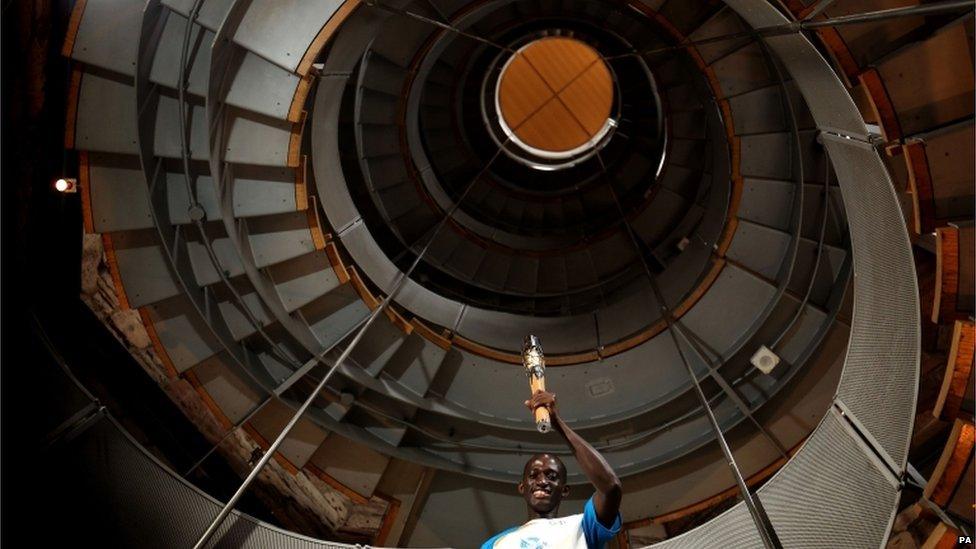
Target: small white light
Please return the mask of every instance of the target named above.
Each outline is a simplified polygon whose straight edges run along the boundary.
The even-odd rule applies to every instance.
[[[73,193],[77,192],[77,180],[73,178],[60,178],[55,182],[54,187],[58,192],[65,193]]]
[[[754,366],[765,374],[769,375],[779,363],[780,359],[773,351],[763,344],[751,358],[750,361]]]

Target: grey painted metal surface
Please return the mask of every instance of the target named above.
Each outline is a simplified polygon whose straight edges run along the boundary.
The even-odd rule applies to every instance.
[[[339,0],[257,0],[251,2],[233,36],[235,42],[290,71],[295,72],[301,60],[318,33],[341,4]]]
[[[164,174],[167,197],[167,202],[169,209],[169,220],[172,225],[190,225],[193,221],[190,216],[191,197],[186,185],[182,171],[168,171]],[[196,204],[203,208],[205,219],[209,221],[218,221],[221,217],[221,212],[218,205],[218,200],[215,194],[211,178],[205,174],[208,170],[204,168],[193,176]]]
[[[689,35],[692,40],[701,40],[714,37],[727,35],[743,31],[745,27],[741,19],[734,11],[728,8],[724,8]],[[748,37],[736,40],[731,40],[709,44],[696,46],[705,61],[710,64],[725,55],[740,48],[748,42]]]
[[[249,360],[249,348],[236,344],[234,332],[228,326],[225,311],[215,294],[201,287],[195,277],[195,271],[189,245],[182,227],[174,227],[166,222],[170,216],[165,202],[170,194],[164,185],[170,182],[163,169],[164,162],[156,156],[159,133],[158,119],[162,97],[156,87],[150,84],[151,67],[157,44],[154,40],[164,22],[165,9],[155,0],[148,4],[140,25],[139,50],[136,74],[136,103],[141,106],[138,112],[138,142],[144,182],[149,189],[151,209],[162,250],[176,280],[186,297],[180,304],[185,304],[189,322],[173,323],[171,329],[192,341],[197,339],[208,344],[200,353],[191,353],[189,359],[198,362],[218,352],[221,346],[243,369],[254,360]],[[175,100],[176,130],[179,157],[182,161],[184,183],[191,203],[191,163],[193,134],[185,125],[192,122],[194,114],[185,100],[185,71],[181,67],[179,80],[181,84]],[[195,214],[191,211],[190,218],[195,222],[198,236],[207,253],[208,264],[214,272],[219,271],[228,291],[228,298],[248,313],[248,320],[260,331],[258,320],[254,319],[238,292],[229,282],[210,243],[210,237],[199,215],[203,210],[192,203],[191,210],[202,210]],[[261,370],[246,370],[258,384],[268,381]],[[170,348],[180,353],[182,342],[170,341]],[[192,27],[185,27],[185,38],[190,38]],[[181,364],[182,369],[189,368],[193,364]],[[195,114],[200,115],[203,109],[197,108]],[[187,53],[181,50],[181,58]]]
[[[197,314],[189,300],[179,296],[146,306],[153,323],[153,327],[175,368],[182,372],[223,350],[222,343],[213,336],[203,319]]]
[[[257,113],[281,119],[287,118],[291,104],[300,80],[298,76],[250,52],[243,52],[232,69],[236,73],[226,97],[226,103]],[[187,18],[177,13],[170,12],[159,39],[150,77],[152,81],[173,89],[177,88],[180,66],[181,51]],[[205,97],[210,74],[211,48],[215,36],[213,30],[201,24],[194,24],[191,36],[190,64],[188,92],[198,97]],[[210,2],[205,2],[197,19],[197,23],[202,23],[207,15]]]
[[[176,295],[180,291],[171,272],[162,247],[158,242],[156,235],[146,231],[130,231],[113,235],[112,239],[119,272],[130,306],[136,308]]]
[[[198,19],[199,23],[208,29],[216,31],[228,12],[235,0],[203,0],[199,13]],[[184,16],[188,16],[193,7],[196,0],[164,0],[163,4]]]
[[[251,52],[245,52],[240,60],[238,65],[231,70],[237,71],[231,81],[225,100],[227,104],[276,118],[284,119],[288,117],[289,111],[301,80],[299,76],[292,74]]]
[[[291,212],[282,214],[251,218],[246,221],[247,231],[255,267],[261,268],[282,262],[299,256],[314,251],[315,247],[310,229],[308,216],[303,212]]]
[[[739,217],[765,226],[781,230],[788,230],[791,216],[789,211],[776,208],[777,204],[792,201],[792,196],[796,189],[795,182],[771,179],[745,178],[743,184],[743,192],[739,212]]]
[[[286,311],[272,282],[265,273],[258,271],[257,261],[263,260],[262,266],[269,266],[277,261],[283,261],[313,250],[307,217],[302,221],[304,229],[297,228],[298,222],[293,216],[288,216],[283,232],[290,233],[289,249],[283,251],[272,248],[282,239],[276,237],[276,225],[273,220],[255,218],[257,231],[255,239],[250,238],[247,223],[234,218],[233,190],[229,186],[235,183],[233,162],[262,165],[285,165],[288,159],[288,147],[291,135],[291,125],[269,117],[226,106],[224,99],[229,85],[226,79],[234,75],[228,69],[239,57],[239,49],[231,40],[251,5],[234,2],[217,32],[212,53],[211,67],[220,69],[219,76],[210,78],[206,101],[206,118],[211,134],[208,144],[210,152],[209,164],[216,194],[221,197],[222,223],[236,250],[247,277],[275,320],[282,328],[288,339],[304,349],[302,361],[310,354],[314,357],[324,351],[307,324],[292,316]],[[248,157],[251,148],[263,151],[255,158]]]
[[[175,90],[178,86],[183,41],[188,18],[171,11],[166,16],[165,25],[159,38],[149,78],[153,81]],[[198,24],[194,24],[191,32],[189,58],[190,68],[188,72],[187,90],[192,94],[199,97],[205,97],[210,69],[210,51],[214,36],[212,31],[206,29]]]
[[[791,234],[779,230],[742,220],[736,228],[736,232],[728,251],[728,257],[736,261],[769,280],[776,280],[782,263],[786,259],[790,248],[791,240]]]
[[[166,95],[160,94],[156,108],[157,115],[154,126],[153,151],[155,155],[168,158],[182,159],[182,145],[179,100],[175,95]],[[190,105],[188,109],[190,113],[189,130],[189,149],[193,160],[207,160],[209,152],[207,145],[208,136],[204,109],[202,104],[197,102]]]
[[[728,97],[734,97],[772,84],[776,81],[775,76],[764,61],[764,57],[760,47],[757,42],[750,42],[728,54],[711,64],[724,94]]]
[[[313,252],[273,266],[268,269],[268,275],[274,281],[276,289],[286,310],[291,312],[338,287],[339,281],[334,271],[325,252]]]
[[[131,77],[135,74],[136,61],[143,10],[147,2],[143,0],[90,0],[85,3],[83,14],[71,53],[73,59]]]
[[[284,214],[306,209],[309,205],[296,203],[298,191],[297,186],[298,171],[302,168],[291,169],[277,168],[267,168],[255,166],[238,166],[233,171],[232,175],[235,179],[232,185],[234,196],[234,215],[240,218],[266,216],[277,214]]]
[[[149,206],[149,200],[138,159],[130,156],[114,156],[94,154],[89,154],[89,189],[91,197],[92,218],[95,232],[102,233],[153,228],[153,221]]]
[[[364,234],[365,229],[359,224],[355,224],[351,228],[344,232],[344,236],[353,237],[353,235],[358,235],[356,238],[362,237],[365,233]],[[393,280],[392,279],[395,273],[392,269],[389,273],[389,280]],[[369,261],[375,260],[374,258]],[[382,279],[383,277],[379,277]]]
[[[135,91],[130,78],[106,73],[96,73],[88,71],[82,75],[76,117],[75,140],[75,147],[82,150],[137,155],[138,151],[136,140],[136,102]]]
[[[201,236],[187,242],[188,253],[196,281],[200,284],[206,286],[217,283],[221,281],[220,271],[226,273],[228,277],[235,277],[244,273],[244,268],[235,250],[232,242],[215,227],[208,239],[216,260],[216,265],[208,252]]]
[[[342,339],[350,328],[368,316],[369,310],[354,291],[348,285],[344,285],[312,302],[308,305],[302,308],[302,317],[322,347],[326,348]]]
[[[316,93],[314,114],[312,118],[313,168],[322,206],[328,221],[339,237],[355,222],[360,218],[346,186],[346,181],[342,173],[337,132],[333,129],[337,127],[342,96],[349,76],[329,76],[320,78]],[[344,32],[337,41],[337,46],[343,43]]]
[[[272,166],[289,166],[289,154],[293,125],[273,118],[243,110],[235,107],[227,106],[224,113],[225,121],[222,128],[225,133],[222,137],[224,144],[221,154],[224,161],[246,164]]]

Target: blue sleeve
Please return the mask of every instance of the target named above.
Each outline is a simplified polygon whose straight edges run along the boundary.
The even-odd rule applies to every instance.
[[[501,532],[490,538],[481,545],[481,549],[491,549],[496,541],[503,536],[517,529],[519,527],[515,526],[507,529]]]
[[[619,513],[616,516],[613,523],[609,528],[601,524],[596,514],[592,496],[585,505],[582,522],[582,527],[585,537],[588,549],[602,549],[607,541],[611,540],[620,532],[621,526],[621,517]]]

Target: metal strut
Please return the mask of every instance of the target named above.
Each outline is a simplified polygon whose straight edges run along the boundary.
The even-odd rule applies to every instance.
[[[734,476],[744,502],[750,513],[765,547],[769,549],[782,549],[782,545],[768,516],[759,499],[753,497],[738,467],[731,450],[718,423],[696,376],[683,351],[675,331],[673,316],[663,297],[655,277],[651,275],[649,279],[653,291],[661,306],[661,312],[665,319],[670,335],[689,376],[693,382],[696,394],[704,409],[728,464]]]
[[[202,549],[213,536],[246,490],[273,456],[276,451],[310,406],[340,365],[346,360],[375,320],[384,312],[421,261],[443,228],[452,217],[478,180],[501,153],[500,146],[491,158],[475,176],[464,191],[436,225],[426,243],[407,270],[399,275],[391,291],[371,314],[350,343],[335,361],[303,403],[254,467],[238,489],[225,505],[196,543],[193,549]]]
[[[340,342],[344,340],[356,330],[362,326],[366,320],[365,318],[351,327],[340,337],[325,349],[311,358],[284,380],[279,383],[270,394],[243,417],[233,424],[216,443],[185,472],[183,476],[188,477],[196,469],[205,462],[207,458],[215,452],[228,438],[256,415],[271,401],[280,398],[282,394],[308,373],[319,363],[324,361],[324,357],[338,346]]]
[[[497,43],[472,33],[462,30],[447,23],[441,22],[419,14],[414,13],[404,9],[391,6],[382,3],[376,0],[364,0],[364,4],[368,7],[373,7],[385,11],[417,20],[440,28],[474,40],[485,44],[509,53],[515,53],[515,51],[508,47]]]
[[[190,206],[188,214],[191,221],[198,231],[201,244],[221,281],[229,292],[237,307],[260,336],[269,344],[270,352],[285,364],[297,366],[295,362],[281,351],[265,330],[263,325],[259,320],[231,281],[226,271],[222,266],[206,228],[206,211],[199,201],[191,170],[192,153],[190,149],[190,137],[187,91],[189,84],[189,74],[187,66],[191,36],[204,0],[195,0],[186,20],[180,56],[177,88],[178,98],[181,158],[183,170],[183,179]]]
[[[610,181],[607,186],[621,217],[622,222],[634,246],[658,303],[669,332],[681,360],[693,384],[696,395],[707,416],[721,449],[739,488],[742,498],[752,517],[764,546],[768,549],[782,549],[782,545],[764,508],[758,498],[754,498],[745,482],[719,424],[713,413],[708,401],[676,335],[675,321],[647,261],[641,242],[627,219],[613,185]]]
[[[974,9],[973,0],[946,0],[936,3],[847,15],[815,21],[809,19],[817,13],[813,13],[803,20],[784,24],[758,28],[699,40],[684,40],[675,45],[641,51],[629,52],[609,57],[609,59],[631,56],[642,56],[681,50],[691,46],[697,46],[744,38],[752,38],[758,35],[764,37],[795,34],[805,30],[868,23],[903,17],[934,15]],[[821,10],[827,7],[821,5]]]

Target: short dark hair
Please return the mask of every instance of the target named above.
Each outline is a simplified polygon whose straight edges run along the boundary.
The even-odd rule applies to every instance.
[[[559,473],[561,481],[565,483],[567,476],[567,471],[564,463],[557,455],[543,452],[534,454],[528,458],[523,468],[523,479],[526,477],[529,465],[535,460],[539,458],[550,458],[559,464]]]

